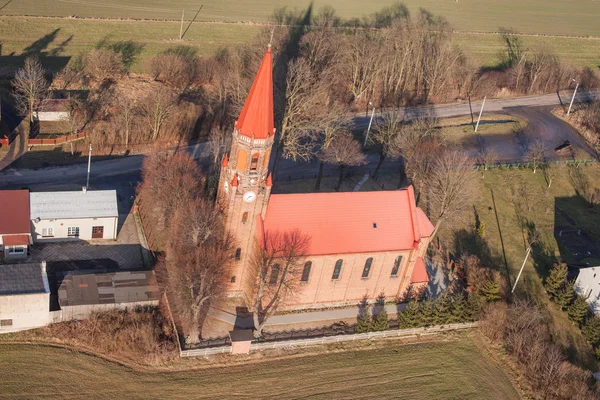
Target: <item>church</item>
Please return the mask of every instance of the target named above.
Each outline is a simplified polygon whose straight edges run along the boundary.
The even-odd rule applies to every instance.
[[[234,128],[231,149],[222,161],[218,192],[218,200],[223,207],[228,228],[236,240],[235,263],[229,283],[229,295],[252,300],[256,285],[252,271],[251,260],[254,247],[267,232],[288,232],[297,230],[311,238],[303,269],[298,275],[297,294],[286,297],[283,309],[313,309],[357,304],[365,295],[372,300],[383,292],[388,300],[393,300],[403,295],[411,285],[416,288],[423,287],[429,280],[423,257],[426,252],[434,227],[425,214],[416,204],[412,186],[400,190],[367,192],[286,194],[271,194],[273,183],[268,167],[275,136],[272,67],[272,56],[270,46],[264,56],[250,91]]]

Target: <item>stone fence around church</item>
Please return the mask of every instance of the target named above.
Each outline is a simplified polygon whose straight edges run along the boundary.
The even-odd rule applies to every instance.
[[[421,328],[401,329],[345,335],[327,336],[315,338],[265,342],[253,342],[250,346],[250,351],[257,351],[271,349],[306,347],[320,345],[353,341],[368,340],[376,340],[386,338],[390,338],[401,337],[406,338],[433,335],[439,334],[444,332],[465,330],[477,327],[477,322],[465,323],[441,325]],[[232,348],[229,344],[224,346],[187,350],[183,350],[179,353],[181,357],[205,357],[217,354],[228,354],[232,352]]]

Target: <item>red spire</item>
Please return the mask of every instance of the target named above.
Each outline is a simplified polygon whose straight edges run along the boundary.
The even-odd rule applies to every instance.
[[[238,174],[234,175],[234,177],[231,184],[233,185],[231,186],[238,186],[238,180],[237,175]]]
[[[228,156],[226,153],[222,161],[222,166],[225,167],[228,165]]]
[[[272,59],[271,50],[269,46],[264,56],[257,74],[239,117],[235,125],[238,130],[241,134],[251,138],[260,139],[266,139],[274,134],[274,118],[273,95],[272,66]]]
[[[271,173],[269,173],[266,180],[266,185],[268,186],[272,186],[272,177]]]

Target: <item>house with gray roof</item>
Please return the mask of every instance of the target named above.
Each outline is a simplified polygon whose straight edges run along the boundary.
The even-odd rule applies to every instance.
[[[116,190],[100,190],[90,191],[84,189],[80,191],[34,192],[29,193],[30,207],[31,231],[34,242],[103,239],[116,239],[117,235],[118,207]]]
[[[43,326],[51,322],[50,308],[50,290],[46,270],[46,262],[36,263],[0,265],[0,333],[13,332]]]

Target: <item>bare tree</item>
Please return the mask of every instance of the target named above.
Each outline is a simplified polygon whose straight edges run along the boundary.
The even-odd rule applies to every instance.
[[[334,103],[329,110],[329,112],[324,115],[320,123],[320,128],[316,133],[315,146],[313,150],[315,156],[319,161],[319,168],[315,187],[315,191],[319,191],[325,163],[320,157],[321,153],[327,149],[332,142],[338,135],[343,133],[351,119],[347,111],[346,107],[338,103]]]
[[[398,139],[397,137],[403,132],[403,121],[398,111],[392,111],[385,114],[380,122],[376,126],[370,138],[369,142],[376,147],[379,153],[379,161],[372,177],[376,179],[381,166],[386,158],[390,156],[393,157],[398,155],[395,150]]]
[[[155,87],[140,103],[139,107],[140,113],[151,129],[151,141],[155,141],[159,136],[163,125],[170,115],[175,105],[175,96],[167,89],[163,87]]]
[[[429,198],[436,220],[435,229],[431,237],[436,235],[442,223],[472,206],[476,192],[476,176],[472,161],[466,153],[456,149],[445,149],[435,161],[428,180]]]
[[[546,159],[544,164],[542,168],[542,171],[547,184],[547,188],[550,188],[552,183],[558,172],[559,165],[558,165],[547,159]]]
[[[123,60],[121,54],[109,49],[103,48],[98,48],[93,50],[92,50],[86,55],[85,64],[85,69],[86,73],[92,76],[101,82],[109,78],[122,74],[124,70]]]
[[[350,166],[357,166],[366,164],[366,158],[362,150],[360,143],[352,137],[352,134],[346,131],[333,139],[328,147],[324,149],[320,156],[324,162],[337,165],[339,170],[339,180],[334,190],[339,191],[343,182],[345,175],[346,168]]]
[[[124,142],[125,146],[129,145],[131,130],[137,109],[137,104],[136,100],[130,97],[122,95],[118,99],[118,107],[120,111],[118,115],[119,124],[124,137]]]
[[[484,136],[480,135],[476,135],[477,158],[477,162],[481,168],[482,178],[486,177],[485,176],[485,171],[492,165],[497,161],[497,155],[494,150],[489,147],[487,143]]]
[[[253,314],[255,333],[255,337],[261,337],[264,326],[267,321],[278,309],[288,296],[293,295],[299,282],[301,270],[307,250],[310,244],[310,238],[296,230],[288,232],[266,232],[263,240],[259,240],[252,262],[257,278],[256,296],[253,306]]]
[[[182,47],[169,50],[168,51],[153,58],[150,63],[152,75],[155,80],[160,79],[169,85],[183,91],[197,79],[199,73],[198,69],[199,61],[194,52],[186,51],[187,48]]]
[[[37,56],[28,56],[25,60],[24,66],[18,70],[12,83],[13,89],[13,95],[16,101],[17,107],[19,112],[24,115],[28,115],[31,123],[33,123],[34,114],[41,102],[47,94],[48,82],[45,77],[43,68]]]
[[[185,207],[179,207],[169,227],[170,239],[166,254],[159,262],[156,269],[160,282],[172,300],[174,310],[184,329],[188,342],[193,343],[198,341],[201,331],[202,325],[210,304],[219,299],[226,290],[226,281],[232,262],[231,254],[233,247],[231,236],[225,231],[222,216],[213,203],[197,198],[188,202]]]
[[[527,157],[533,165],[533,172],[536,173],[537,169],[540,164],[544,162],[545,156],[546,151],[545,150],[544,142],[538,139],[533,142],[529,148],[527,155]]]
[[[210,132],[207,144],[209,153],[213,156],[213,164],[216,165],[224,154],[228,153],[231,146],[231,134],[226,131],[222,129],[217,127],[213,127]]]

